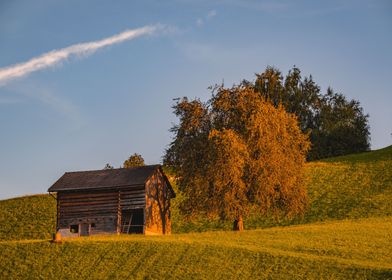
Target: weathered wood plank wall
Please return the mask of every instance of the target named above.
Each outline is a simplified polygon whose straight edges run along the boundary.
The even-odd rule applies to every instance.
[[[127,210],[144,208],[146,204],[145,193],[145,188],[146,187],[142,186],[137,188],[133,187],[132,189],[127,189],[121,190],[121,209],[123,210]]]
[[[118,223],[121,221],[118,216],[122,210],[138,209],[146,207],[144,186],[135,187],[125,188],[120,190],[100,191],[66,192],[59,192],[57,196],[58,200],[58,225],[59,229],[69,229],[70,225],[83,223],[94,224],[90,229],[90,234],[113,233],[118,232]]]

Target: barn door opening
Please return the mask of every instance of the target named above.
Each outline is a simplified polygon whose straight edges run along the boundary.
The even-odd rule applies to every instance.
[[[134,209],[132,210],[124,210],[122,211],[121,222],[121,233],[132,233],[143,234],[144,222],[144,209]]]
[[[90,225],[87,223],[81,223],[80,226],[80,236],[88,236],[90,232]]]

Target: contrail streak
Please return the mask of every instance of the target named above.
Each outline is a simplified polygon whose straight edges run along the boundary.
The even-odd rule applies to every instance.
[[[26,62],[21,63],[2,68],[0,68],[0,86],[6,84],[8,81],[25,76],[33,72],[48,68],[74,56],[78,57],[90,55],[101,48],[136,38],[143,35],[150,35],[159,29],[162,29],[163,26],[159,25],[154,25],[150,26],[146,26],[135,29],[130,29],[118,34],[101,40],[77,44],[61,49],[48,52],[40,56],[32,58]]]

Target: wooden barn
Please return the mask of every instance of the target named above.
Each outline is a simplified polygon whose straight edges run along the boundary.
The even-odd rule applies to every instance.
[[[160,165],[150,165],[141,167],[73,172],[67,172],[54,183],[48,190],[50,194],[57,193],[57,230],[63,237],[84,236],[97,234],[120,233],[159,234],[171,234],[170,209],[170,200],[176,196]]]

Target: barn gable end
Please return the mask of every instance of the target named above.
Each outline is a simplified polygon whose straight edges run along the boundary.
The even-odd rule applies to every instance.
[[[175,197],[174,193],[167,178],[161,169],[157,169],[149,179],[147,180],[146,185],[146,234],[171,234],[170,209],[170,198]]]

